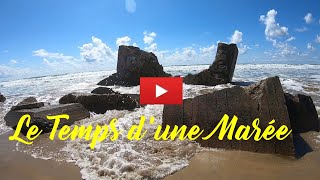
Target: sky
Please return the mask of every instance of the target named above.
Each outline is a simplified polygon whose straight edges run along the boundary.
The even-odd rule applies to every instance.
[[[299,64],[320,64],[320,0],[228,0],[204,0],[198,1],[190,0],[69,0],[0,0],[0,79],[19,78],[78,72],[109,70],[116,69],[118,45],[132,45],[156,54],[161,64],[165,66],[174,65],[209,64],[213,62],[218,42],[231,43],[236,43],[239,49],[238,63],[276,63]]]

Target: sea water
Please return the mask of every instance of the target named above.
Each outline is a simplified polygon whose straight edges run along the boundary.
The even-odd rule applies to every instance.
[[[131,111],[122,111],[112,110],[108,111],[104,114],[97,114],[91,113],[91,117],[80,121],[76,122],[77,125],[98,125],[109,124],[113,118],[118,118],[119,122],[116,128],[124,130],[123,135],[134,124],[138,123],[141,115],[145,115],[146,117],[155,116],[155,125],[146,125],[148,133],[142,141],[129,141],[124,136],[120,136],[118,140],[113,142],[107,140],[98,144],[94,150],[89,149],[89,142],[83,140],[79,140],[62,142],[54,141],[56,142],[49,141],[48,135],[43,135],[31,146],[26,146],[17,142],[16,149],[29,154],[36,158],[49,159],[72,162],[79,166],[81,170],[82,177],[86,179],[139,179],[144,178],[155,179],[162,178],[179,170],[187,166],[189,162],[189,158],[202,149],[197,143],[188,141],[154,141],[152,136],[156,126],[161,124],[161,120],[163,105],[148,105]],[[11,129],[5,125],[3,118],[10,108],[25,98],[31,96],[36,97],[38,101],[47,102],[51,104],[58,104],[59,99],[63,96],[71,92],[90,92],[97,87],[98,82],[116,71],[101,71],[99,72],[88,72],[32,78],[0,82],[0,91],[7,99],[4,103],[0,103],[0,135],[11,130]],[[319,115],[320,109],[320,65],[300,65],[278,64],[239,64],[236,68],[233,81],[238,83],[249,84],[268,77],[275,76],[279,76],[285,92],[306,94],[312,97]],[[188,98],[221,89],[234,86],[232,84],[225,84],[212,87],[197,85],[184,85],[184,98]],[[191,66],[175,66],[165,67],[164,70],[173,75],[179,75],[184,76],[190,73],[194,74],[209,67],[209,65],[193,65]],[[115,91],[122,93],[139,94],[139,86],[131,87],[109,86]],[[315,136],[314,140],[320,142],[320,136]]]

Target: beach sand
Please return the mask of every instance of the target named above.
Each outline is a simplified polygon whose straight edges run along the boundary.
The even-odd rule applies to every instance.
[[[315,140],[320,133],[310,132],[300,136],[311,146],[314,151],[305,155],[299,159],[275,155],[239,151],[217,150],[205,150],[197,154],[191,158],[189,166],[165,178],[165,180],[182,180],[233,179],[289,179],[293,180],[297,179],[320,179],[320,145]],[[8,140],[8,136],[13,134],[12,131],[0,136],[0,169],[1,179],[6,180],[30,180],[53,180],[60,179],[77,180],[81,179],[80,169],[73,164],[61,161],[36,159],[24,153],[16,151],[16,142],[12,142]],[[57,147],[59,144],[47,141],[49,146]]]
[[[188,180],[227,179],[247,179],[245,180],[254,179],[283,179],[289,179],[293,180],[304,179],[316,180],[320,179],[320,173],[319,169],[320,165],[320,156],[319,152],[313,154],[309,154],[304,159],[300,160],[286,159],[286,158],[269,155],[246,152],[234,151],[222,151],[212,152],[206,151],[198,154],[191,158],[190,165],[174,174],[164,179],[169,180],[175,180],[179,179]]]
[[[8,136],[12,135],[14,132],[9,132],[0,136],[0,179],[3,180],[54,180],[60,179],[61,180],[65,179],[72,180],[81,180],[80,169],[72,163],[53,161],[55,160],[45,160],[33,158],[33,157],[24,153],[16,151],[16,142],[8,141]]]
[[[298,159],[268,154],[264,154],[240,151],[216,150],[218,151],[203,151],[191,158],[189,166],[165,178],[165,180],[196,180],[219,179],[219,180],[228,179],[261,180],[277,179],[282,180],[286,179],[295,180],[307,179],[310,180],[320,180],[320,144],[314,141],[314,136],[318,136],[320,134],[315,132],[311,132],[300,135],[311,147],[313,151]]]

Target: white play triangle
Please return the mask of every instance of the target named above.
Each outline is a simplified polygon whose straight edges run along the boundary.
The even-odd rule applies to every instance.
[[[156,98],[157,98],[168,92],[169,91],[165,89],[158,85],[156,85]]]

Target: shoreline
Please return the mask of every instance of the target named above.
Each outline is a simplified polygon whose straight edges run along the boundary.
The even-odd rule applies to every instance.
[[[315,180],[319,179],[320,175],[319,166],[320,168],[320,144],[314,140],[316,136],[320,138],[318,132],[308,132],[300,135],[304,142],[306,142],[314,150],[306,154],[299,159],[284,156],[251,152],[232,150],[205,150],[200,152],[191,158],[188,166],[173,174],[166,177],[165,180],[205,180],[209,178],[218,179],[234,179],[253,180],[260,179],[264,180],[277,179],[281,180],[285,179],[296,180],[306,179]],[[302,144],[296,146],[300,146],[305,144]]]
[[[318,179],[320,176],[320,171],[317,170],[320,165],[320,144],[313,139],[320,134],[314,132],[301,134],[301,137],[311,146],[314,151],[307,154],[303,157],[299,159],[277,155],[257,153],[243,151],[216,149],[206,149],[196,154],[191,158],[188,166],[164,178],[166,180],[177,180],[175,179],[191,180],[198,179],[203,180],[214,177],[217,179],[267,179],[280,179],[289,178],[292,180],[297,179]],[[80,168],[72,163],[61,161],[37,159],[23,152],[16,151],[16,142],[7,140],[13,131],[0,135],[0,171],[2,178],[6,179],[43,180],[65,179],[76,180],[81,180]]]
[[[46,160],[35,158],[30,155],[20,152],[16,151],[16,142],[8,141],[8,136],[12,135],[12,131],[7,132],[7,133],[0,135],[0,169],[1,179],[12,179],[37,180],[51,180],[60,179],[77,180],[81,180],[80,168],[72,163],[64,162],[65,161],[60,162],[53,160]]]
[[[320,162],[320,157],[319,159],[320,152],[313,152],[307,155],[302,159],[292,159],[266,154],[261,154],[239,151],[219,151],[204,151],[197,154],[190,159],[190,164],[183,169],[165,178],[165,180],[191,180],[198,179],[196,180],[215,179],[242,179],[246,180],[250,179],[254,180],[259,179],[267,180],[272,179],[284,179],[297,180],[304,179],[317,180],[320,176],[319,168]],[[319,162],[314,162],[316,158]]]

